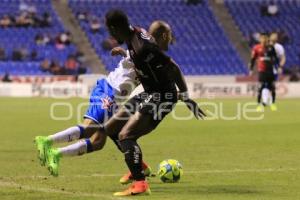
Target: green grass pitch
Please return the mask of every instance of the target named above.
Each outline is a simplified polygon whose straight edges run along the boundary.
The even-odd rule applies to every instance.
[[[47,135],[63,129],[78,123],[77,115],[82,115],[78,112],[77,105],[88,100],[78,99],[72,99],[66,100],[42,98],[0,98],[0,120],[1,124],[0,135],[0,200],[31,200],[35,199],[60,200],[70,199],[74,200],[85,199],[111,200],[116,199],[184,200],[295,200],[300,198],[300,99],[278,100],[278,112],[271,112],[268,108],[264,113],[264,119],[257,121],[250,121],[242,117],[238,120],[224,120],[220,119],[200,121],[194,119],[186,121],[178,121],[169,116],[154,132],[140,139],[144,155],[144,160],[148,162],[155,172],[160,161],[169,158],[177,159],[183,164],[184,174],[179,183],[171,184],[163,184],[156,176],[149,180],[152,192],[152,196],[137,196],[126,198],[116,198],[112,197],[113,192],[125,189],[118,181],[121,175],[127,171],[122,155],[109,140],[102,151],[79,157],[65,158],[61,160],[60,176],[56,178],[49,176],[45,167],[41,167],[37,160],[33,139],[35,135]],[[216,110],[220,112],[221,102],[224,115],[231,116],[236,112],[238,103],[242,105],[255,99],[245,99],[241,100],[204,100],[208,102],[215,102],[220,107]],[[61,117],[67,117],[71,108],[76,113],[70,119],[57,121],[50,118],[51,105],[56,102],[71,103],[70,107],[63,106],[55,108],[54,115]],[[186,108],[178,106],[176,110],[176,114],[189,114]],[[212,107],[206,104],[207,109],[211,111]],[[252,112],[251,116],[259,115]]]

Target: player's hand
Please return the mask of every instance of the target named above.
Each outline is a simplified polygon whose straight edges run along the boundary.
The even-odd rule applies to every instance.
[[[249,70],[249,76],[252,76],[253,74],[253,70]]]
[[[283,72],[283,67],[279,67],[278,69],[278,73],[280,76]]]
[[[192,111],[194,115],[197,119],[201,118],[202,119],[207,116],[206,115],[204,112],[198,105],[195,101],[191,99],[188,99],[184,101],[184,102],[190,111]]]
[[[249,75],[250,76],[254,75],[253,74],[253,71],[251,67],[251,63],[248,63]]]
[[[111,55],[114,56],[120,55],[124,57],[126,57],[127,53],[126,55],[126,50],[121,47],[116,47],[111,50]]]

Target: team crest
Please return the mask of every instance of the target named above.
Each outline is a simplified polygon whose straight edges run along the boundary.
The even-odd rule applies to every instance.
[[[110,97],[106,96],[105,98],[101,98],[102,104],[102,109],[109,110],[111,109],[114,102]]]

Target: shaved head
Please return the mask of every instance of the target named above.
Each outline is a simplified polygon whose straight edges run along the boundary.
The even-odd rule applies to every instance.
[[[170,26],[167,22],[159,20],[157,20],[152,23],[149,28],[149,32],[155,39],[159,47],[163,50],[168,50],[168,47],[169,45],[172,41],[172,31]]]
[[[278,34],[275,32],[273,32],[270,36],[270,40],[272,43],[276,43],[278,40]]]
[[[156,36],[161,36],[162,34],[162,33],[166,32],[171,31],[171,29],[168,23],[167,23],[163,21],[158,20],[156,21],[155,21],[151,24],[149,28],[149,32],[152,36],[156,38]]]

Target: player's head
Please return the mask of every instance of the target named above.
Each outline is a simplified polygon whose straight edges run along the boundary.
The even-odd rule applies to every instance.
[[[168,23],[158,20],[160,21],[155,21],[150,25],[149,30],[149,34],[151,34],[155,39],[160,49],[167,51],[170,43],[172,42],[172,31],[170,26]]]
[[[268,43],[269,38],[267,33],[260,33],[260,44],[264,46],[266,46]]]
[[[277,43],[278,39],[278,33],[274,32],[272,34],[271,32],[270,38],[270,42],[273,44]]]
[[[131,31],[129,21],[127,16],[123,11],[115,9],[116,10],[111,10],[106,13],[105,19],[106,25],[111,36],[113,37],[121,44],[126,40],[127,40],[129,36]]]

